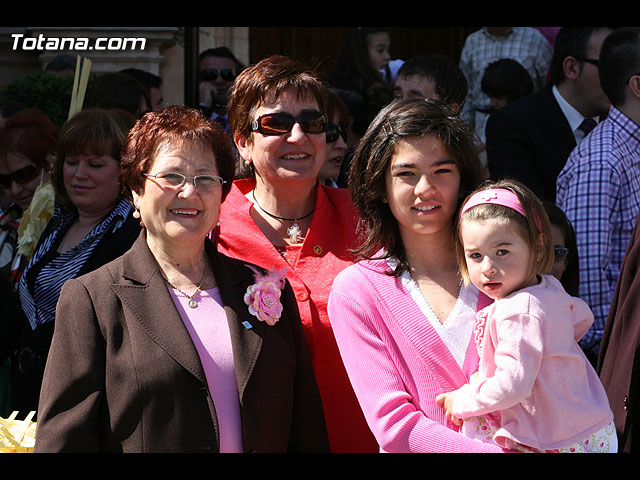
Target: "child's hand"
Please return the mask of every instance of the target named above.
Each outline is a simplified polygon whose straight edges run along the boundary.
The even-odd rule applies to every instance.
[[[446,419],[450,421],[457,426],[461,426],[463,422],[460,418],[456,417],[452,412],[452,408],[453,400],[455,395],[455,391],[441,394],[436,397],[436,402],[438,406],[442,407],[445,411],[445,415]]]

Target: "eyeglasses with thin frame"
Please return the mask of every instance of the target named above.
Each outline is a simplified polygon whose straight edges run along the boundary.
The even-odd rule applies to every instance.
[[[225,81],[233,81],[237,75],[237,71],[234,69],[225,69],[207,68],[209,69],[199,70],[199,76],[200,80],[209,81],[215,81],[219,76]]]
[[[586,63],[589,63],[597,67],[599,66],[599,61],[598,59],[588,58],[579,57],[575,57],[578,61]]]
[[[337,141],[339,136],[343,138],[344,142],[347,143],[347,132],[340,125],[334,124],[328,124],[326,132],[326,143],[332,143]]]
[[[554,246],[554,263],[559,263],[563,262],[567,259],[569,252],[568,248],[559,246]]]
[[[159,172],[155,174],[143,174],[144,177],[154,178],[161,186],[173,188],[179,188],[183,187],[188,179],[192,182],[193,186],[198,189],[204,191],[210,191],[220,187],[227,182],[222,177],[210,175],[198,175],[194,176],[181,174],[176,172]]]
[[[314,134],[325,133],[327,129],[327,117],[325,113],[314,111],[305,111],[298,116],[294,116],[288,113],[282,112],[277,112],[265,114],[260,116],[251,123],[250,128],[251,131],[257,131],[263,135],[283,135],[291,131],[295,123],[299,123],[303,131],[307,133]]]
[[[23,185],[35,179],[40,173],[41,169],[35,165],[30,164],[15,171],[9,174],[0,175],[0,186],[6,189],[10,188],[12,183],[14,181],[18,184]]]

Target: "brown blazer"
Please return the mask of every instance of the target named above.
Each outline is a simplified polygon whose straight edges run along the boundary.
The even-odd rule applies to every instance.
[[[613,413],[619,440],[619,452],[640,453],[640,268],[640,217],[638,217],[634,229],[617,282],[601,343],[597,371],[608,396]],[[638,438],[634,445],[633,438]]]
[[[172,300],[158,266],[146,243],[144,230],[129,252],[94,272],[67,282],[63,287],[56,316],[55,331],[42,386],[35,451],[172,452],[219,451],[218,423],[213,402],[196,348]],[[254,282],[253,273],[244,263],[217,253],[210,241],[206,240],[206,250],[212,262],[230,327],[241,410],[244,448],[248,452],[329,451],[321,403],[295,301],[289,284],[284,288],[282,299],[284,311],[276,326],[269,326],[250,314],[242,299],[247,287]]]

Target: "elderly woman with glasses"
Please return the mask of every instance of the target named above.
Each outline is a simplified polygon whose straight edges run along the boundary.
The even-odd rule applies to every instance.
[[[311,352],[316,377],[322,398],[332,452],[375,452],[377,448],[352,389],[337,348],[326,309],[329,291],[335,275],[354,261],[349,249],[356,244],[356,216],[346,190],[327,187],[318,183],[318,174],[325,160],[327,117],[325,111],[326,87],[308,66],[283,56],[271,56],[247,68],[237,78],[231,91],[228,107],[230,124],[239,155],[251,172],[248,177],[234,180],[228,199],[222,206],[219,226],[213,234],[221,252],[267,269],[285,272],[294,292]]]
[[[90,274],[64,284],[57,310],[56,328],[43,383],[35,452],[99,451],[104,452],[301,452],[329,450],[322,407],[295,301],[290,286],[275,272],[268,272],[218,253],[207,236],[219,219],[221,204],[229,190],[234,164],[230,142],[221,128],[196,110],[178,106],[146,114],[133,129],[124,150],[120,180],[144,229],[128,253]]]

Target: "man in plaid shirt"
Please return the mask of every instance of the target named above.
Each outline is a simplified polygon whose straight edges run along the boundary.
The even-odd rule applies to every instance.
[[[579,344],[594,358],[598,354],[600,343],[616,283],[636,218],[640,213],[640,38],[637,30],[631,31],[625,29],[610,34],[604,41],[601,48],[598,67],[601,87],[612,103],[608,116],[573,151],[557,180],[557,205],[565,211],[576,232],[580,262],[580,295],[590,306],[594,314],[594,324]],[[619,44],[628,42],[629,35],[635,38],[635,49],[621,48]]]

